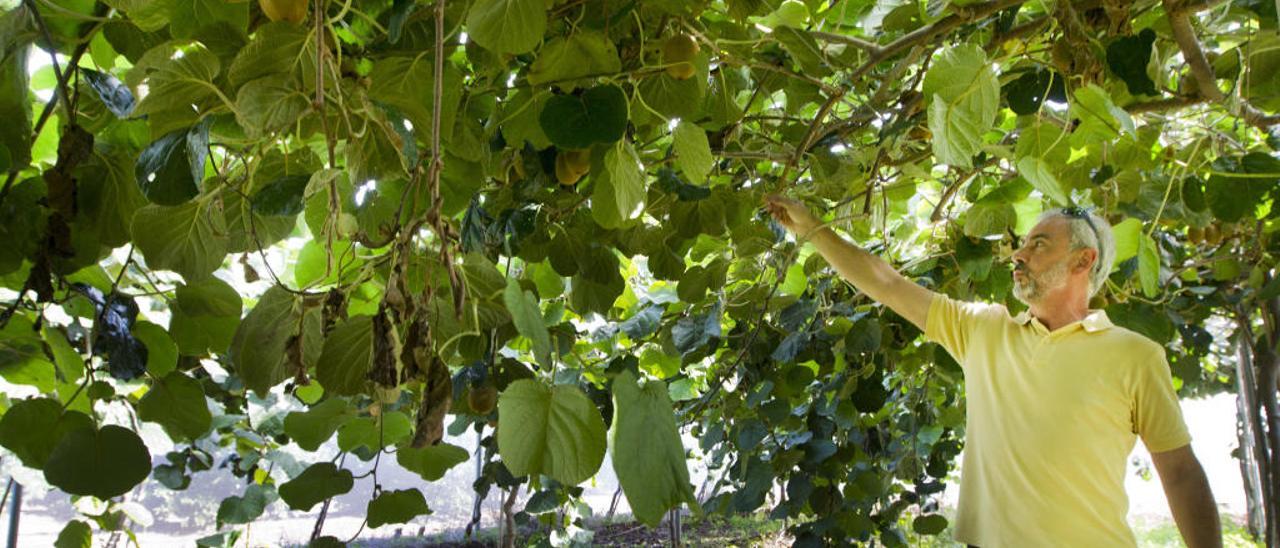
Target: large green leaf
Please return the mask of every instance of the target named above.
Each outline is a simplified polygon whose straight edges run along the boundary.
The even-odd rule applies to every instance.
[[[1123,133],[1134,133],[1135,125],[1131,116],[1125,111],[1114,104],[1110,96],[1106,91],[1094,84],[1089,84],[1075,90],[1070,107],[1070,116],[1079,119],[1080,123],[1072,135],[1072,145],[1081,146],[1096,141],[1108,141],[1114,139]]]
[[[317,379],[331,394],[352,395],[364,392],[368,384],[368,376],[373,358],[373,317],[365,315],[353,317],[336,326],[325,340],[317,367]]]
[[[200,193],[200,185],[204,178],[205,161],[207,156],[208,128],[207,124],[198,124],[192,127],[171,131],[148,145],[140,154],[135,164],[134,173],[137,183],[148,200],[155,204],[171,206],[182,204]]]
[[[151,470],[151,456],[141,438],[131,430],[119,426],[107,425],[100,429],[88,428],[79,428],[66,433],[52,451],[44,468],[45,479],[52,485],[69,494],[78,495],[89,495],[105,500],[124,494],[147,478]]]
[[[706,180],[714,164],[714,159],[712,155],[706,133],[702,128],[688,121],[682,120],[673,131],[673,146],[676,157],[675,163],[688,180],[696,185],[701,184]]]
[[[180,372],[173,372],[154,381],[148,391],[138,403],[138,415],[141,420],[159,423],[174,440],[193,441],[203,436],[210,429],[212,418],[205,400],[205,394],[200,382]]]
[[[415,57],[400,56],[384,58],[375,62],[370,75],[370,98],[396,108],[412,123],[414,132],[423,140],[431,139],[434,79],[434,68],[431,55],[425,52]],[[445,135],[453,125],[462,87],[461,74],[452,64],[445,64],[441,110],[441,126]]]
[[[539,116],[540,126],[552,143],[559,147],[569,149],[585,149],[596,143],[609,144],[622,138],[627,126],[628,110],[625,94],[617,85],[605,84],[587,90],[578,96],[566,95],[556,95],[547,100]]]
[[[1138,259],[1138,271],[1140,284],[1144,295],[1148,298],[1156,298],[1160,291],[1159,278],[1161,262],[1159,251],[1155,242],[1148,236],[1144,236],[1139,240]]]
[[[417,474],[425,481],[430,482],[440,480],[448,470],[459,464],[467,461],[469,456],[466,450],[456,446],[445,443],[422,448],[400,447],[396,452],[397,463],[402,467]]]
[[[613,379],[613,393],[615,416],[611,430],[613,467],[636,519],[652,527],[657,527],[666,512],[684,502],[693,507],[698,506],[690,481],[684,449],[666,384],[659,381],[651,381],[640,387],[634,373],[627,371]]]
[[[528,338],[533,344],[534,353],[539,363],[549,371],[554,367],[552,352],[551,340],[543,320],[537,299],[528,291],[522,290],[517,280],[513,278],[508,280],[503,296],[504,303],[519,333]]]
[[[417,516],[431,513],[421,492],[417,489],[410,488],[405,490],[384,491],[368,502],[367,509],[368,527],[375,528],[388,524],[406,523]]]
[[[545,474],[565,484],[575,485],[594,475],[602,463],[606,445],[606,434],[603,420],[597,407],[576,386],[562,385],[548,387],[535,380],[524,379],[514,382],[502,392],[499,402],[498,448],[503,462],[514,475]]]
[[[342,398],[331,398],[303,412],[294,411],[287,414],[284,420],[284,431],[301,447],[307,451],[315,451],[337,431],[344,424],[351,420],[355,416],[354,412]]]
[[[267,506],[279,499],[275,489],[271,487],[255,483],[246,486],[243,496],[234,495],[222,500],[217,511],[217,521],[221,524],[246,524],[251,523],[261,517]]]
[[[542,0],[477,0],[471,7],[466,22],[468,35],[482,46],[497,53],[519,54],[531,51],[540,43],[547,25],[546,3]]]
[[[621,71],[621,61],[614,45],[604,35],[594,32],[575,32],[571,36],[557,38],[548,43],[541,49],[537,58],[530,68],[528,79],[531,84],[557,83],[561,87],[568,87],[563,84],[587,76],[612,74]]]
[[[66,524],[59,534],[54,543],[54,548],[92,548],[92,531],[89,525],[83,521],[77,520],[72,520]]]
[[[935,57],[924,81],[923,90],[928,107],[928,123],[933,135],[933,150],[938,161],[959,167],[972,167],[972,158],[981,148],[984,133],[993,128],[998,109],[1000,89],[996,74],[982,49],[974,45],[963,45],[947,49]]]
[[[25,466],[41,470],[60,439],[67,433],[73,430],[93,428],[93,421],[85,414],[74,411],[63,412],[61,404],[57,400],[46,398],[17,401],[0,419],[0,444],[19,458]]]
[[[227,28],[243,33],[249,22],[248,2],[229,2],[225,0],[179,0],[170,2],[170,33],[176,38],[195,38],[205,27],[218,23],[227,23],[226,27],[219,26],[219,28]]]
[[[29,98],[29,73],[27,64],[30,56],[30,46],[26,43],[14,47],[0,57],[0,118],[6,121],[5,131],[0,132],[0,149],[8,154],[8,163],[11,168],[23,168],[30,162],[32,142],[32,111]]]
[[[183,355],[200,355],[226,352],[232,341],[238,327],[243,306],[243,302],[238,292],[226,282],[214,277],[178,286],[175,292],[175,298],[170,304],[171,317],[169,332]]]
[[[148,202],[135,181],[133,158],[125,151],[117,149],[95,149],[93,160],[83,165],[78,171],[77,199],[80,209],[91,221],[101,243],[110,246],[119,246],[131,240],[130,224],[136,211]]]
[[[142,254],[148,267],[157,270],[171,270],[181,275],[189,282],[205,279],[220,267],[227,253],[226,227],[223,216],[212,208],[212,202],[204,200],[196,200],[177,206],[149,205],[138,210],[133,218],[132,227],[135,245]]]
[[[292,76],[272,76],[253,80],[241,87],[236,97],[237,119],[241,126],[247,130],[250,136],[259,137],[271,132],[289,127],[311,107],[311,101]]]
[[[300,300],[283,288],[273,286],[261,298],[240,324],[230,345],[229,356],[237,372],[244,381],[245,386],[263,395],[272,387],[289,377],[290,372],[286,363],[285,351],[290,338],[299,332]]]
[[[1046,197],[1050,199],[1055,205],[1066,206],[1070,204],[1071,200],[1046,162],[1036,157],[1028,156],[1020,159],[1017,163],[1018,172]]]
[[[146,82],[148,89],[146,96],[138,103],[133,112],[134,117],[159,113],[166,110],[185,110],[190,112],[192,105],[201,108],[220,101],[219,89],[214,82],[221,69],[221,64],[216,55],[203,47],[185,50],[180,54],[175,54],[165,62],[150,68]]]
[[[308,512],[317,504],[329,498],[349,492],[354,484],[352,473],[345,469],[340,469],[333,463],[324,462],[311,465],[297,477],[279,486],[279,495],[291,509]]]
[[[384,412],[377,417],[360,417],[345,423],[338,429],[338,448],[343,451],[357,451],[363,448],[368,456],[363,458],[371,458],[375,451],[397,444],[408,439],[413,433],[413,424],[404,412]]]
[[[623,141],[609,148],[603,159],[603,173],[596,178],[592,204],[592,215],[596,222],[607,228],[617,228],[638,217],[643,211],[646,194],[645,176],[637,154],[630,143]]]
[[[301,26],[285,21],[268,23],[258,28],[252,40],[242,48],[231,63],[227,72],[228,80],[237,88],[246,83],[266,76],[279,75],[302,76],[307,70],[314,71],[314,50],[308,52],[307,47],[312,41],[313,36],[309,30],[310,26]]]

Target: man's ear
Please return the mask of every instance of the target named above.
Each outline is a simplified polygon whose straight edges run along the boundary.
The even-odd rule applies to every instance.
[[[1098,259],[1097,249],[1089,248],[1082,249],[1074,265],[1076,269],[1087,272],[1091,269]]]

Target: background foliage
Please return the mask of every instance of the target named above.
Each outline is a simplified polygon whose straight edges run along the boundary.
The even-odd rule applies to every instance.
[[[0,166],[7,174],[0,196],[0,284],[9,290],[0,333],[0,377],[33,389],[3,398],[0,445],[70,496],[115,500],[144,480],[183,490],[191,473],[219,463],[244,478],[244,494],[224,500],[211,533],[232,531],[276,503],[321,514],[334,494],[369,488],[368,525],[400,523],[430,511],[418,489],[353,475],[345,463],[391,458],[431,482],[469,455],[439,441],[446,430],[484,432],[480,493],[524,488],[536,493],[524,513],[573,531],[571,506],[608,457],[637,518],[652,525],[679,504],[704,512],[769,511],[789,519],[798,545],[869,539],[900,545],[904,514],[918,535],[945,529],[936,501],[964,439],[963,382],[958,365],[910,324],[839,281],[821,258],[783,233],[758,208],[766,192],[806,198],[836,228],[934,290],[1021,307],[1011,296],[1009,253],[1046,205],[1095,206],[1117,227],[1118,264],[1097,302],[1115,321],[1165,345],[1181,395],[1237,389],[1237,347],[1259,354],[1258,398],[1241,419],[1275,417],[1274,325],[1261,304],[1275,301],[1273,233],[1280,162],[1274,157],[1280,47],[1274,3],[1267,1],[838,1],[368,0],[156,0],[11,0],[0,22]],[[335,437],[342,458],[295,467],[278,456],[285,443],[313,451]],[[689,479],[684,433],[692,434],[714,475],[697,498]],[[178,446],[160,460],[135,433],[140,422],[157,422]],[[128,527],[118,503],[88,506],[98,529]],[[1264,473],[1249,486],[1268,486],[1266,436],[1260,452],[1241,455]],[[30,52],[57,60],[29,76]],[[290,258],[278,272],[265,259],[272,249]],[[291,408],[252,422],[250,409]],[[94,530],[75,521],[65,534],[78,539]]]

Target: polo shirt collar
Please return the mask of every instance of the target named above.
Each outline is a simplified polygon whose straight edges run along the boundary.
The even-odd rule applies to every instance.
[[[1093,333],[1105,330],[1114,325],[1109,318],[1104,310],[1098,309],[1096,310],[1090,310],[1089,314],[1083,319],[1077,322],[1087,333]],[[1029,310],[1025,310],[1013,318],[1015,322],[1021,325],[1027,325],[1035,318],[1030,314]],[[1039,327],[1045,328],[1037,319],[1034,324]]]

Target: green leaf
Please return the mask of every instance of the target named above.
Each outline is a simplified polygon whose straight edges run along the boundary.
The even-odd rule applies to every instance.
[[[315,451],[325,442],[343,425],[354,418],[354,412],[345,401],[339,398],[331,398],[303,412],[292,411],[285,416],[283,428],[286,434],[303,449],[307,451]]]
[[[289,128],[305,113],[311,108],[311,101],[292,76],[274,76],[253,80],[241,87],[236,97],[236,109],[237,121],[247,132],[250,137],[261,137],[278,130]]]
[[[169,132],[146,147],[136,160],[134,173],[137,183],[148,200],[155,204],[171,206],[182,204],[199,194],[207,155],[208,125],[199,124],[192,127]]]
[[[803,26],[784,25],[773,28],[772,37],[778,41],[800,68],[800,72],[819,77],[825,77],[831,74],[830,64],[814,37],[802,28]]]
[[[1144,28],[1135,36],[1127,36],[1115,39],[1106,47],[1106,60],[1110,70],[1124,81],[1131,95],[1158,95],[1159,91],[1146,71],[1151,59],[1152,48],[1157,34],[1150,28]]]
[[[596,180],[592,201],[592,216],[598,223],[607,228],[617,228],[640,216],[643,211],[646,195],[645,176],[637,154],[630,143],[623,141],[612,147],[607,151],[603,159],[604,171]]]
[[[510,145],[516,148],[522,148],[521,142],[525,142],[537,149],[544,149],[552,144],[542,129],[539,119],[540,114],[551,95],[544,92],[536,92],[520,87],[509,100],[504,102],[501,127],[503,136]]]
[[[227,241],[225,221],[220,212],[210,210],[210,201],[196,200],[177,206],[150,205],[138,210],[134,216],[131,229],[134,235],[134,243],[145,259],[147,266],[154,270],[173,270],[189,282],[196,281],[209,277],[220,266],[227,253]]]
[[[243,33],[249,22],[248,2],[230,2],[226,0],[179,0],[171,3],[169,31],[176,38],[196,38],[198,32],[205,27],[219,22],[227,23],[229,27]]]
[[[1047,164],[1041,159],[1034,157],[1023,157],[1017,161],[1018,172],[1038,190],[1055,204],[1061,206],[1066,206],[1071,203],[1069,197]]]
[[[145,445],[136,433],[120,426],[108,425],[98,430],[91,428],[81,428],[70,431],[60,440],[50,455],[44,469],[45,479],[52,485],[71,495],[89,495],[105,500],[124,494],[147,478],[151,470],[151,456]]]
[[[180,372],[175,371],[153,382],[151,387],[138,403],[137,407],[139,419],[160,424],[173,440],[196,441],[210,429],[212,417],[205,401],[205,394],[200,382]]]
[[[159,113],[168,110],[183,110],[189,113],[193,104],[199,109],[220,101],[218,88],[213,82],[221,70],[221,65],[216,55],[201,47],[184,50],[180,56],[176,55],[162,63],[149,67],[147,81],[148,93],[137,105],[132,114],[137,117]]]
[[[227,351],[239,326],[243,303],[239,293],[225,282],[215,277],[178,286],[175,292],[175,298],[170,305],[171,317],[169,332],[183,355],[198,355],[223,353]]]
[[[942,514],[918,515],[912,522],[912,528],[914,532],[920,535],[937,535],[942,533],[946,529],[948,522]]]
[[[244,495],[240,496],[233,495],[223,499],[219,505],[217,513],[217,523],[222,524],[231,524],[235,525],[252,523],[262,516],[267,506],[276,501],[278,496],[274,488],[255,483],[246,486]]]
[[[404,490],[383,491],[368,503],[367,508],[368,527],[375,528],[388,524],[406,523],[417,516],[431,513],[421,492],[417,489],[412,488]]]
[[[1142,223],[1137,218],[1128,218],[1113,226],[1114,243],[1116,247],[1114,261],[1116,265],[1138,255],[1139,250],[1139,242],[1144,236],[1142,232]]]
[[[133,159],[127,152],[116,150],[105,152],[96,149],[93,158],[77,170],[77,202],[81,211],[88,218],[101,243],[108,246],[118,246],[128,242],[131,237],[130,225],[136,211],[148,203],[141,191],[133,173]]]
[[[468,460],[469,454],[465,449],[445,443],[422,448],[402,447],[397,450],[396,455],[397,462],[402,467],[417,474],[425,481],[430,482],[440,480],[449,469]]]
[[[1090,84],[1076,89],[1070,107],[1069,116],[1079,119],[1080,123],[1072,135],[1072,144],[1079,146],[1098,141],[1108,141],[1116,138],[1122,133],[1135,133],[1135,126],[1131,116],[1125,111],[1114,104],[1106,91],[1094,84]]]
[[[539,308],[537,299],[529,291],[522,291],[518,281],[513,278],[508,280],[503,296],[504,304],[511,315],[518,332],[532,341],[535,356],[540,364],[549,371],[553,366],[551,341]]]
[[[673,131],[673,146],[676,156],[675,163],[688,180],[697,185],[705,182],[714,164],[714,160],[705,131],[694,123],[682,120]]]
[[[300,312],[296,309],[299,305],[297,297],[282,288],[274,286],[267,291],[239,325],[229,349],[229,356],[237,373],[244,381],[246,387],[260,394],[265,394],[274,386],[289,377],[291,372],[287,370],[285,351],[290,338],[298,332]]]
[[[548,387],[534,380],[524,379],[510,384],[502,393],[499,400],[498,448],[501,459],[514,476],[545,474],[567,485],[575,485],[596,474],[602,462],[606,445],[604,423],[599,411],[589,398],[576,386],[562,385]]]
[[[1226,157],[1217,159],[1213,165],[1215,172],[1206,183],[1205,196],[1209,209],[1216,218],[1224,222],[1235,222],[1245,218],[1252,218],[1257,205],[1264,200],[1269,192],[1274,195],[1280,181],[1280,161],[1265,153],[1259,152],[1252,152],[1238,159]]]
[[[550,141],[558,147],[568,149],[585,149],[596,143],[609,144],[621,139],[627,127],[628,109],[625,94],[617,85],[605,84],[587,90],[579,96],[565,95],[556,95],[548,99],[539,117],[541,127]]]
[[[638,91],[645,104],[659,113],[662,117],[696,120],[701,113],[708,85],[708,70],[709,59],[706,52],[700,52],[692,62],[695,68],[695,73],[692,77],[682,80],[677,80],[665,73],[646,78],[638,84]],[[638,107],[637,116],[644,115]]]
[[[54,543],[54,548],[92,548],[92,531],[88,523],[78,520],[70,520],[60,532]]]
[[[377,417],[361,417],[348,422],[341,426],[338,431],[338,446],[341,451],[353,451],[362,447],[369,449],[372,456],[372,451],[379,450],[385,447],[395,445],[409,438],[413,432],[413,424],[405,413],[394,411],[384,413]]]
[[[466,20],[468,36],[483,47],[496,53],[520,54],[532,51],[540,42],[545,32],[548,20],[545,0],[477,0],[471,7]]]
[[[651,527],[656,527],[668,510],[677,507],[683,502],[696,508],[698,504],[690,482],[685,454],[665,382],[651,381],[640,387],[634,373],[626,371],[613,379],[613,392],[615,415],[611,431],[613,468],[636,518]]]
[[[412,123],[414,132],[420,138],[429,141],[431,137],[434,81],[434,69],[431,56],[425,52],[417,57],[390,57],[378,60],[369,75],[370,82],[369,97],[397,109]],[[461,74],[452,64],[445,64],[441,114],[441,127],[445,130],[452,129],[463,86]]]
[[[25,316],[19,315],[10,318],[9,323],[0,330],[0,377],[11,383],[35,386],[43,393],[53,392],[55,379],[55,366],[47,360],[43,347],[43,341],[31,320]]]
[[[37,469],[43,468],[48,458],[63,435],[73,430],[94,428],[93,421],[85,414],[75,411],[63,412],[61,404],[57,400],[46,398],[18,401],[0,419],[0,444],[19,458],[25,466]]]
[[[1159,277],[1161,262],[1157,246],[1150,236],[1145,236],[1139,240],[1138,259],[1138,267],[1139,279],[1144,295],[1148,298],[1155,298],[1160,294]]]
[[[589,31],[580,31],[567,37],[558,37],[547,43],[540,51],[529,71],[528,82],[536,86],[547,83],[557,83],[559,87],[569,89],[564,83],[590,76],[612,74],[621,71],[621,62],[614,44],[600,33]]]
[[[30,89],[28,62],[30,55],[30,44],[25,41],[12,44],[12,49],[0,58],[0,109],[0,119],[5,120],[5,130],[0,132],[0,148],[8,151],[10,167],[19,168],[24,167],[30,163],[33,140],[32,129],[32,109],[29,97]],[[10,13],[18,14],[20,10],[13,9]]]
[[[941,162],[960,167],[972,167],[972,158],[980,149],[984,132],[993,128],[999,105],[999,81],[983,50],[975,45],[962,45],[945,50],[935,57],[924,79],[923,90],[925,98],[929,105],[928,123],[933,135],[932,143],[935,156]]]
[[[336,326],[325,339],[317,366],[316,378],[325,389],[332,394],[351,395],[363,393],[366,389],[373,356],[373,316],[362,315],[352,317]]]
[[[313,36],[308,26],[301,26],[285,21],[266,23],[257,29],[252,40],[240,50],[228,68],[227,77],[235,89],[249,82],[266,76],[279,75],[301,76],[308,71],[314,72],[314,50],[307,52],[307,46],[313,42]]]
[[[41,330],[42,338],[49,348],[60,375],[60,380],[67,383],[73,383],[84,377],[85,367],[84,359],[77,350],[72,347],[65,333],[61,329],[53,328],[46,324]]]
[[[178,348],[168,333],[163,327],[144,321],[139,321],[132,328],[133,335],[147,347],[147,361],[146,365],[148,373],[155,377],[163,377],[176,369],[178,358]]]
[[[279,495],[291,509],[308,512],[317,504],[329,498],[349,492],[354,484],[352,473],[345,469],[340,469],[333,463],[324,462],[311,465],[299,476],[279,486]]]
[[[275,216],[295,216],[304,210],[303,196],[311,178],[310,174],[303,175],[289,175],[280,177],[268,183],[254,194],[251,203],[251,210],[256,214]]]

